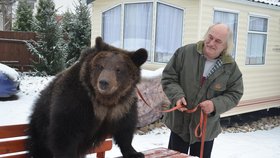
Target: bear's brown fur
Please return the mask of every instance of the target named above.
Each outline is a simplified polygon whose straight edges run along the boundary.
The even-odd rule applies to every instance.
[[[29,130],[30,140],[29,144],[30,154],[34,158],[80,158],[84,156],[89,148],[93,143],[96,147],[107,135],[112,135],[116,144],[120,147],[123,157],[138,158],[145,157],[142,153],[135,150],[131,144],[137,121],[137,97],[135,93],[136,84],[140,81],[140,67],[147,59],[147,51],[144,49],[140,49],[134,52],[131,52],[111,46],[103,42],[102,38],[98,37],[94,48],[88,49],[83,52],[78,62],[66,70],[57,75],[53,81],[41,92],[39,97],[34,106],[33,112],[30,117],[30,128]]]

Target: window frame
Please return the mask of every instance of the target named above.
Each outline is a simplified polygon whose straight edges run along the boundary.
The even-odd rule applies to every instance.
[[[181,28],[182,32],[181,31],[180,47],[183,45],[184,33],[184,18],[186,13],[185,9],[182,8],[177,6],[168,4],[166,3],[160,2],[156,2],[155,24],[154,38],[153,45],[154,45],[153,50],[153,63],[167,63],[168,61],[167,62],[161,61],[155,61],[155,57],[157,52],[156,51],[156,40],[157,34],[156,34],[157,32],[156,27],[157,29],[158,21],[157,17],[158,15],[158,6],[159,4],[174,8],[182,11],[182,24]],[[175,52],[177,48],[171,53],[173,53],[169,59],[170,60],[172,56]]]
[[[121,33],[122,31],[121,37],[122,35],[122,48],[126,49],[125,46],[125,32],[126,32],[125,28],[126,30],[125,25],[126,20],[125,17],[125,7],[126,5],[141,4],[146,4],[150,3],[152,5],[151,9],[152,7],[152,12],[151,16],[152,14],[151,21],[151,29],[150,27],[151,31],[150,29],[151,33],[151,42],[150,46],[151,44],[150,50],[147,49],[148,53],[149,52],[153,50],[152,42],[153,44],[153,27],[154,23],[153,19],[154,9],[153,10],[154,6],[154,3],[152,2],[131,2],[129,3],[125,3],[121,4],[123,5],[123,18],[121,18],[122,21],[121,22],[123,27],[122,28]]]
[[[238,44],[237,40],[238,42],[238,33],[239,17],[239,11],[226,9],[220,8],[214,8],[213,15],[213,23],[217,23],[215,21],[215,11],[220,12],[232,14],[235,14],[236,16],[236,30],[231,30],[233,31],[234,41],[233,39],[234,45],[234,47],[231,53],[233,54],[231,54],[234,59],[236,59],[237,55],[237,51],[238,47],[237,42]]]
[[[104,16],[105,12],[107,12],[111,10],[120,6],[121,10],[120,8],[120,17],[121,15],[120,20],[121,18],[120,27],[120,47],[123,47],[123,36],[122,38],[123,30],[123,25],[122,21],[123,15],[122,16],[123,12],[122,14],[123,10],[123,6],[121,4],[117,4],[101,12],[101,21],[102,19],[101,26],[101,35],[103,39],[104,40],[105,40],[104,37]]]
[[[264,15],[260,15],[255,13],[250,13],[248,16],[248,22],[247,35],[247,39],[245,59],[245,65],[249,66],[252,65],[265,65],[266,61],[267,50],[268,38],[269,21],[269,17]],[[248,54],[248,48],[249,34],[265,35],[265,40],[263,44],[263,48],[264,48],[262,53],[262,57],[263,59],[262,63],[253,63],[247,62],[249,56],[247,56]],[[250,28],[250,24],[251,20],[250,22],[251,17],[258,18],[266,19],[266,32],[256,31],[251,31]]]

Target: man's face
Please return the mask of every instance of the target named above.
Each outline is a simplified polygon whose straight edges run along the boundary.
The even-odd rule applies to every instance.
[[[214,59],[218,57],[222,52],[222,51],[226,49],[227,45],[226,40],[227,42],[227,28],[222,25],[217,25],[213,27],[209,30],[209,31],[207,36],[204,42],[204,47],[203,52],[205,56],[209,59]]]

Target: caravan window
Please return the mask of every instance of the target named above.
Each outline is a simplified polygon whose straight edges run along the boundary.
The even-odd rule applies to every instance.
[[[266,49],[267,37],[267,25],[268,21],[267,18],[258,17],[250,16],[249,19],[249,26],[247,42],[246,61],[246,65],[257,65],[264,64],[265,58]]]
[[[146,2],[136,3],[126,3],[120,4],[103,12],[102,15],[102,36],[104,39],[104,41],[112,45],[129,50],[135,50],[141,48],[145,48],[149,52],[148,61],[152,62],[163,63],[168,62],[171,57],[176,50],[178,48],[182,46],[183,32],[183,22],[184,10],[178,7],[159,2]]]

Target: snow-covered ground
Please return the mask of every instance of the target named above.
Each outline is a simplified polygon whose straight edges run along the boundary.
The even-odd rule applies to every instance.
[[[215,141],[213,150],[212,155],[213,158],[276,158],[280,157],[280,127],[269,130],[265,130],[246,133],[224,133],[219,135]],[[28,123],[28,117],[31,111],[33,102],[37,96],[39,91],[45,87],[45,85],[54,77],[37,77],[23,76],[20,87],[21,87],[21,91],[18,94],[18,99],[9,101],[0,101],[0,126],[5,125],[23,123]],[[170,131],[166,128],[162,128],[160,129],[156,129],[144,135],[138,135],[136,134],[133,141],[133,145],[138,151],[142,151],[158,147],[167,147],[169,136]],[[113,146],[113,149],[107,152],[106,153],[106,157],[111,158],[111,157],[120,156],[121,154],[117,146]],[[152,76],[156,74],[148,71],[142,71],[145,73]],[[96,156],[91,155],[87,158],[92,158]],[[163,70],[158,70],[157,73],[159,73]]]

